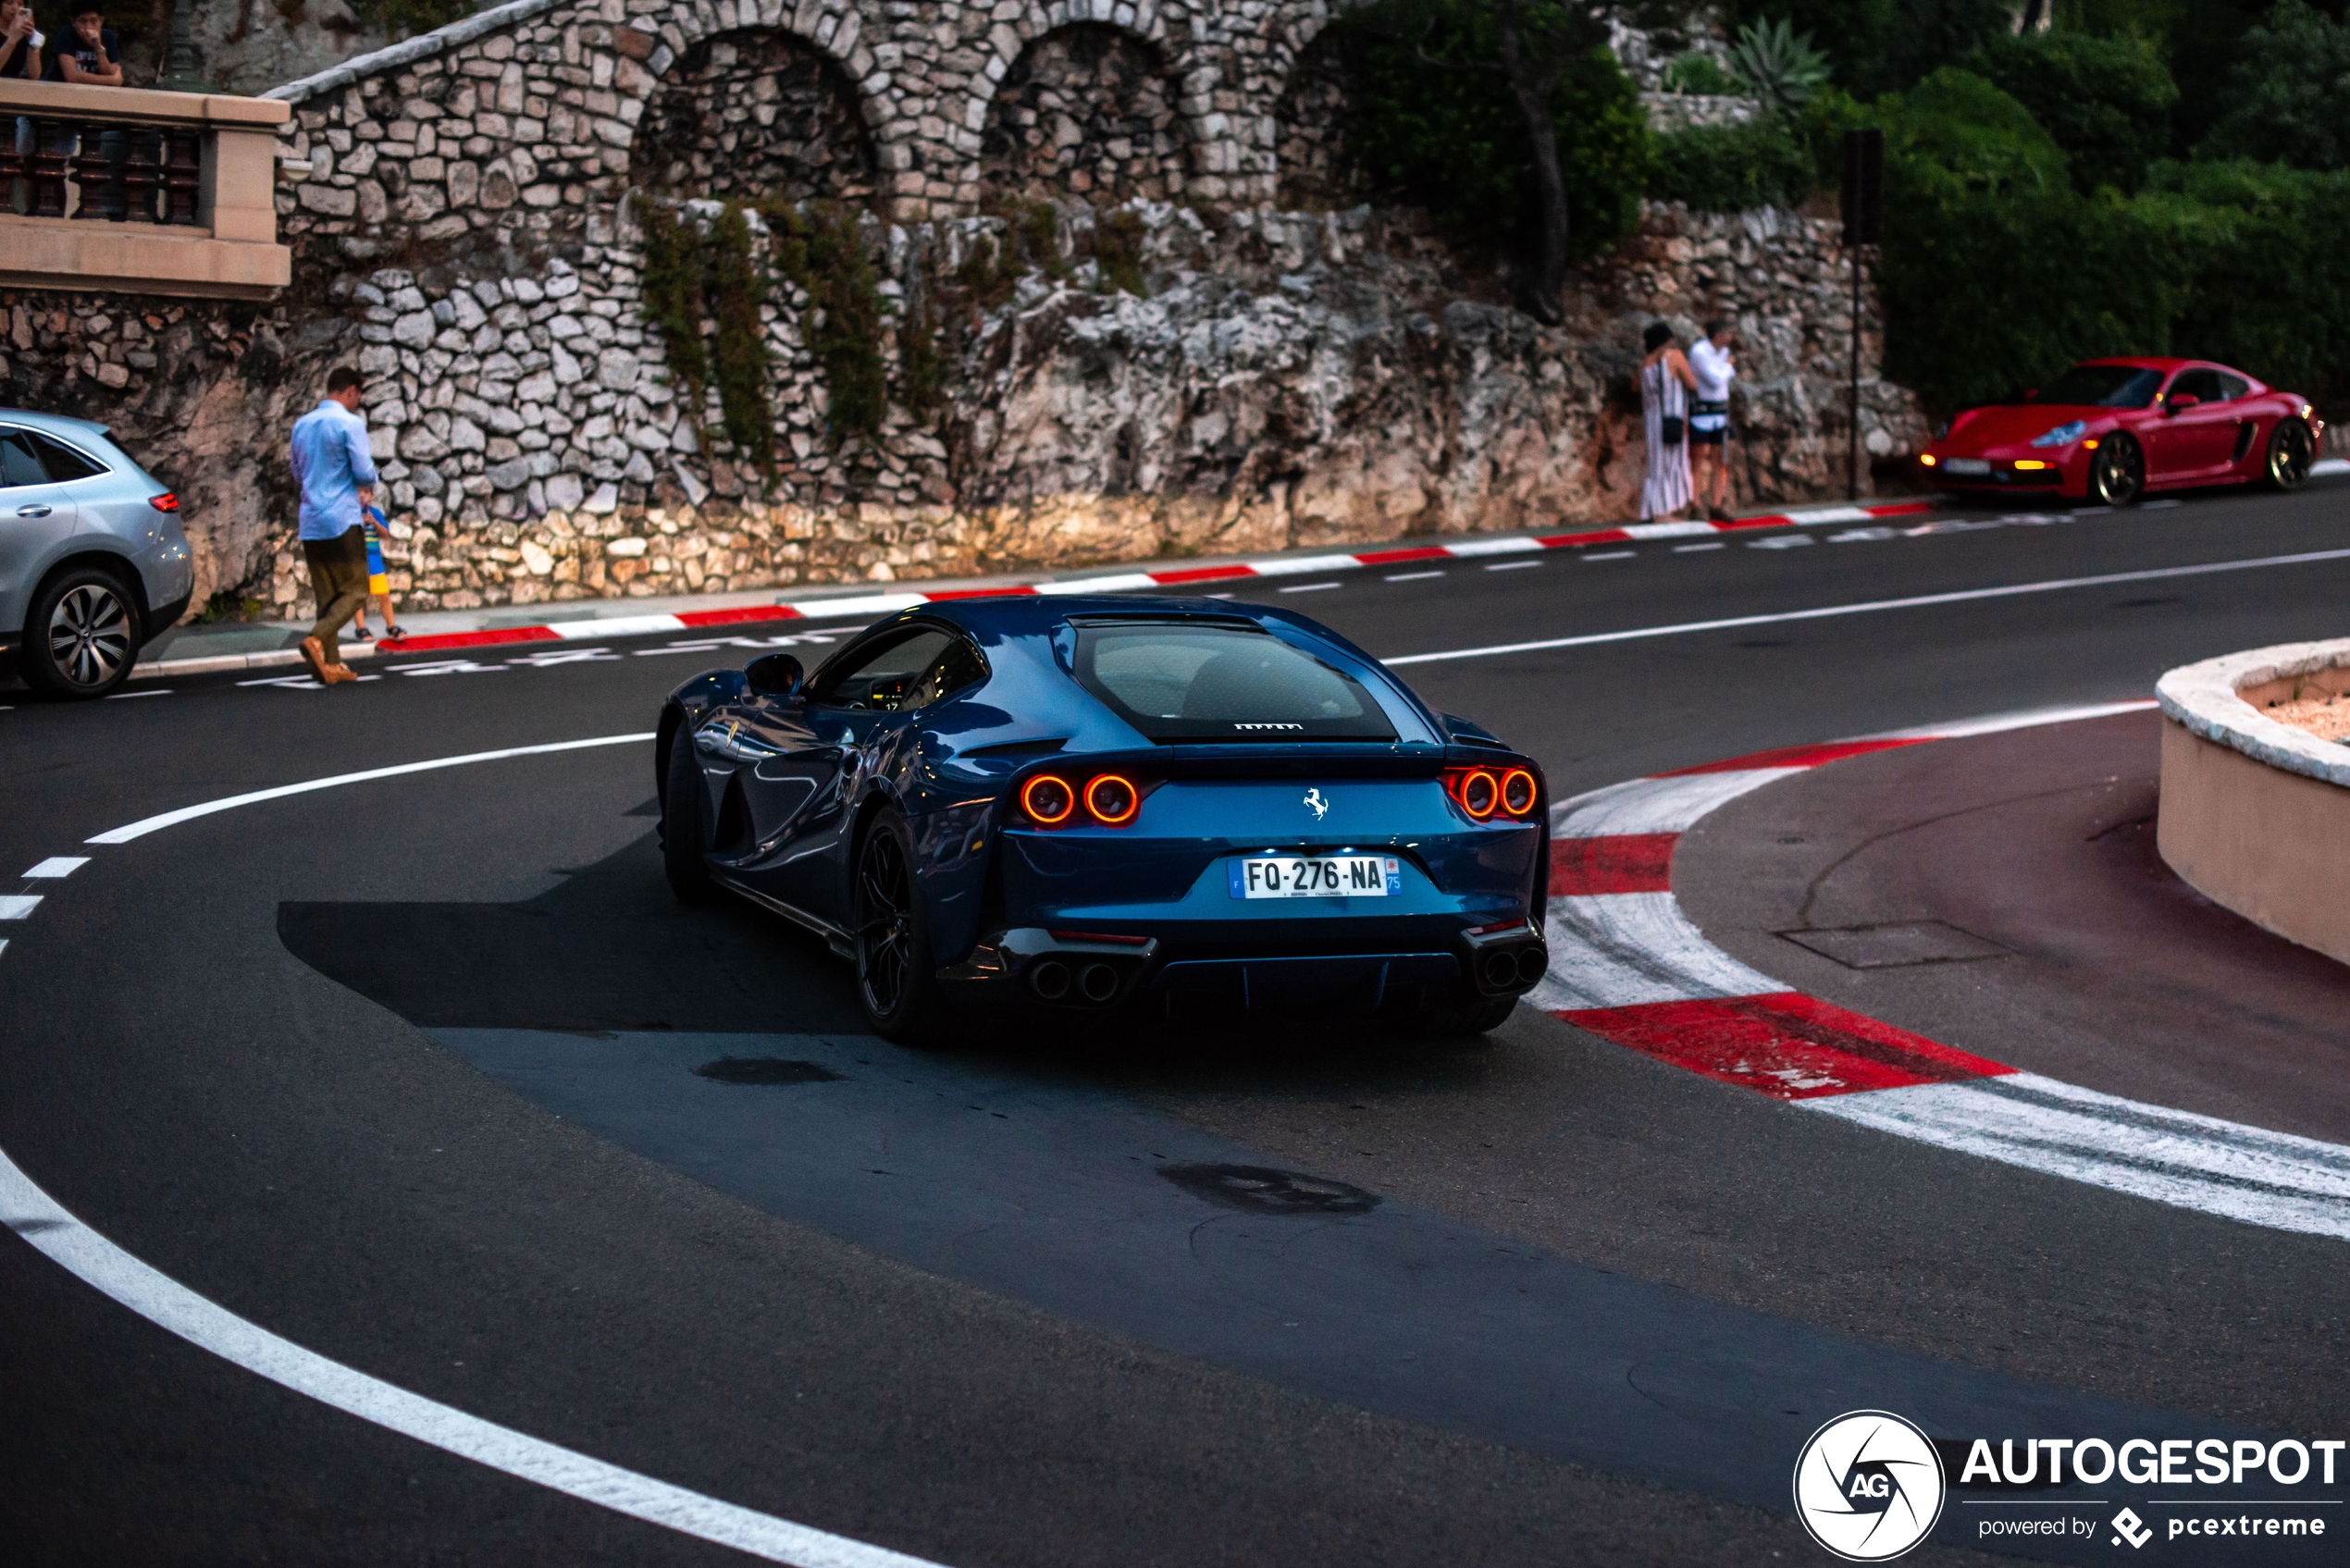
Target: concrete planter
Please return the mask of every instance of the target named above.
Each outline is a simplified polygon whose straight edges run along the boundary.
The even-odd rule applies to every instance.
[[[2322,692],[2350,693],[2350,638],[2255,649],[2174,669],[2157,685],[2164,725],[2158,843],[2163,859],[2196,890],[2275,933],[2350,964],[2350,745],[2326,741],[2263,715],[2269,702]]]

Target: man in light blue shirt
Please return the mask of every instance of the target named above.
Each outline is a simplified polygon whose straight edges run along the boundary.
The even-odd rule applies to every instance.
[[[317,606],[317,620],[300,648],[322,685],[355,681],[356,677],[340,660],[339,631],[365,603],[368,579],[362,510],[372,504],[378,475],[371,456],[365,420],[358,414],[364,383],[357,371],[345,365],[329,372],[325,399],[291,428],[291,466],[300,489],[299,533]]]

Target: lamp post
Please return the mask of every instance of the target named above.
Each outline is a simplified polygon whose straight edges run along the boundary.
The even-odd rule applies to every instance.
[[[198,77],[192,34],[192,6],[189,0],[174,0],[165,73],[155,85],[158,90],[189,93],[211,93],[213,85]]]

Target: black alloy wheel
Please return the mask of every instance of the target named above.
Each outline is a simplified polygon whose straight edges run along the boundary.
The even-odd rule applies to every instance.
[[[660,834],[665,875],[677,899],[689,905],[713,902],[719,891],[709,871],[706,857],[709,837],[705,823],[705,792],[693,739],[693,722],[689,716],[679,722],[671,742],[660,823]]]
[[[27,619],[22,662],[28,683],[54,697],[93,699],[109,694],[130,678],[141,642],[139,615],[120,578],[98,567],[80,567],[62,574],[41,589]]]
[[[2314,443],[2307,426],[2301,419],[2289,417],[2280,421],[2268,443],[2264,470],[2265,482],[2274,490],[2288,491],[2297,488],[2307,479],[2314,458]]]
[[[2133,504],[2143,495],[2146,473],[2143,451],[2134,438],[2117,431],[2108,436],[2100,446],[2091,467],[2089,487],[2092,498],[2103,505],[2119,508]]]
[[[946,1009],[936,989],[925,920],[911,870],[913,862],[910,834],[900,814],[885,809],[871,824],[860,848],[854,884],[855,960],[859,999],[875,1033],[901,1043],[924,1043],[937,1037]]]

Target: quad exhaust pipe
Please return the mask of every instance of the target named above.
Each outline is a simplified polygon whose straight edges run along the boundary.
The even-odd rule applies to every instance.
[[[1529,921],[1464,934],[1461,949],[1469,978],[1479,994],[1489,995],[1517,994],[1533,988],[1547,974],[1549,952],[1539,932]]]
[[[1045,957],[1031,965],[1028,980],[1031,992],[1040,1000],[1055,1004],[1082,1002],[1096,1006],[1106,1005],[1116,997],[1123,986],[1123,978],[1114,965],[1100,960],[1075,965],[1057,957]]]

